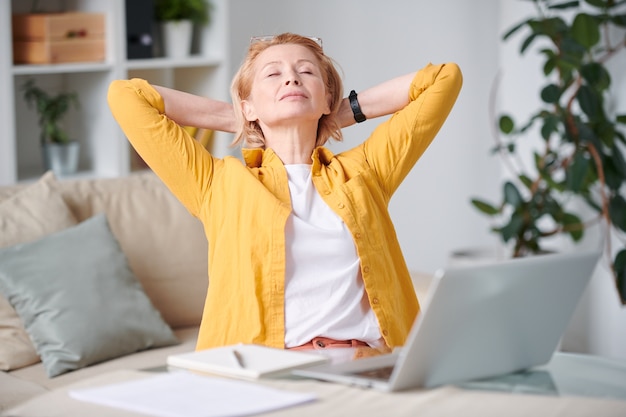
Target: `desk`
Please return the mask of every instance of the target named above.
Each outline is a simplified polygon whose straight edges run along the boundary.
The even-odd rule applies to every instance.
[[[315,392],[320,400],[316,402],[263,415],[267,417],[309,417],[355,415],[360,417],[403,416],[409,417],[474,416],[487,417],[515,416],[567,417],[586,416],[601,417],[626,417],[626,363],[582,355],[557,353],[548,365],[523,374],[517,374],[463,386],[447,386],[429,390],[412,390],[390,394],[364,389],[303,379],[266,379],[258,382],[276,388],[304,392]],[[117,371],[86,380],[71,386],[49,392],[8,411],[6,416],[50,417],[55,416],[126,417],[139,415],[77,401],[69,398],[67,392],[69,388],[89,387],[149,377],[154,373],[143,371]]]
[[[626,361],[619,361],[581,354],[556,353],[548,364],[528,371],[503,376],[459,385],[461,388],[516,393],[525,393],[558,397],[587,397],[601,399],[614,399],[626,401]]]

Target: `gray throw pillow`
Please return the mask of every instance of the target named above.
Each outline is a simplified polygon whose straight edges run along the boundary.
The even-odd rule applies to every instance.
[[[179,342],[144,292],[142,286],[128,266],[126,258],[110,229],[105,214],[99,214],[77,225],[35,241],[0,249],[0,291],[18,312],[50,378],[89,365],[145,349],[171,345]]]

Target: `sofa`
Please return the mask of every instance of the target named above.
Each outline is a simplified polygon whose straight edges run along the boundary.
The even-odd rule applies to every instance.
[[[201,223],[188,213],[152,172],[141,172],[121,178],[59,180],[50,171],[35,182],[0,187],[0,282],[0,322],[0,410],[4,410],[53,389],[96,375],[120,369],[142,369],[164,365],[167,354],[194,350],[208,282],[207,265],[207,244]],[[115,288],[100,288],[100,284],[112,277],[112,281],[123,281]],[[29,279],[39,273],[39,277],[24,285],[14,275],[20,274]],[[126,335],[111,334],[111,328],[126,327]],[[74,340],[54,340],[58,333]],[[73,282],[66,276],[79,275],[80,282]],[[95,318],[84,312],[91,309],[96,312]],[[34,305],[38,296],[40,305]]]

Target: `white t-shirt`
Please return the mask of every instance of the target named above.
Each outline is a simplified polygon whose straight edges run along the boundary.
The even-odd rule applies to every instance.
[[[323,200],[316,190],[312,181],[310,164],[286,165],[293,210],[287,221],[286,230],[285,325],[285,347],[295,347],[308,342],[315,337],[326,337],[338,340],[356,339],[375,345],[381,337],[379,327],[366,295],[360,271],[360,264],[352,236],[342,220]]]

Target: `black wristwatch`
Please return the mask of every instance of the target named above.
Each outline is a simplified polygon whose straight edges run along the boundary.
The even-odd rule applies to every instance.
[[[360,123],[366,120],[365,116],[362,112],[359,103],[357,99],[357,93],[353,90],[352,90],[349,95],[349,99],[350,105],[354,116],[355,122]]]

